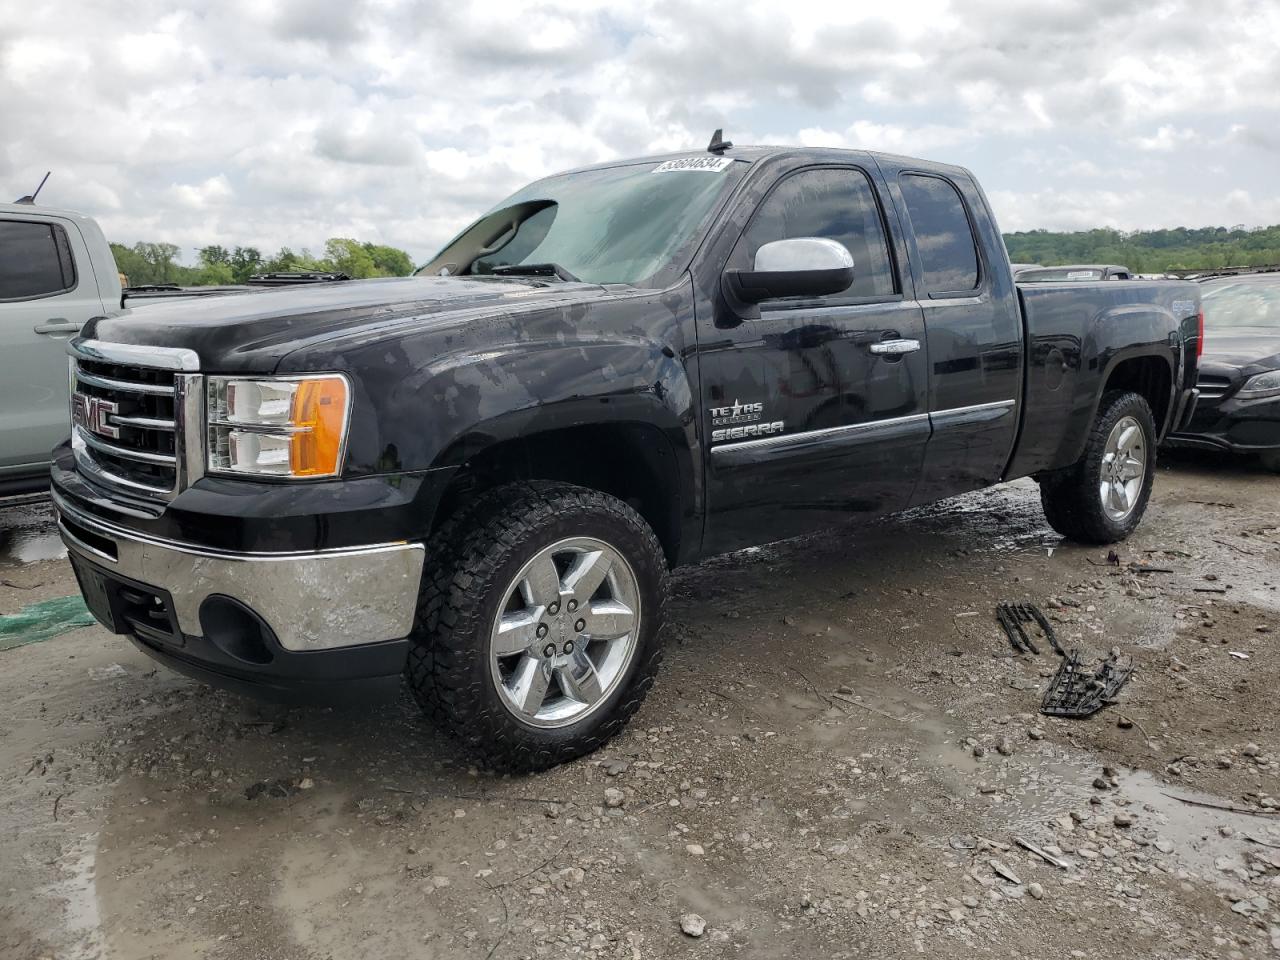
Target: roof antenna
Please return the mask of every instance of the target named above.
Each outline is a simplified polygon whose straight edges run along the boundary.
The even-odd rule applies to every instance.
[[[732,142],[722,140],[723,128],[717,128],[713,134],[711,140],[706,149],[711,153],[720,155],[733,146]]]
[[[50,176],[51,171],[47,171],[34,193],[22,197],[15,201],[16,204],[34,205],[37,196]]]

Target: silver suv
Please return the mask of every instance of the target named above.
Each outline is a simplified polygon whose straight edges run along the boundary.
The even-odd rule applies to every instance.
[[[121,313],[122,291],[118,270],[103,232],[94,220],[76,213],[25,204],[0,204],[0,496],[48,489],[50,450],[69,435],[67,343],[91,317]]]

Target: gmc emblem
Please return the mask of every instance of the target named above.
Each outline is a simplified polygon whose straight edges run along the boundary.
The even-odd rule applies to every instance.
[[[77,393],[72,394],[71,409],[73,423],[95,434],[112,438],[119,438],[121,430],[109,423],[109,417],[118,412],[118,404],[98,397]]]

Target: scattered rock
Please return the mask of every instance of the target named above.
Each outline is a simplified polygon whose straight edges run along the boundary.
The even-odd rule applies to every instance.
[[[1255,758],[1261,755],[1261,750],[1259,746],[1253,743],[1248,743],[1242,748],[1241,753],[1246,757]]]
[[[700,938],[706,930],[706,920],[698,914],[688,913],[681,916],[680,921],[680,926],[683,933],[693,938]]]
[[[605,789],[604,794],[604,798],[606,806],[614,809],[623,807],[626,801],[625,793],[619,789],[610,787]]]
[[[997,743],[996,748],[997,752],[1003,756],[1011,756],[1014,752],[1014,747],[1011,741],[1006,737],[1002,737]]]
[[[601,766],[605,774],[610,777],[616,777],[627,771],[629,767],[628,761],[619,759],[609,759],[602,762]]]
[[[1117,720],[1116,726],[1121,729],[1131,729],[1134,725],[1133,721],[1129,718],[1121,715]]]
[[[1000,861],[995,859],[990,859],[988,863],[992,870],[998,875],[1007,881],[1017,886],[1021,886],[1021,881],[1011,869]]]
[[[581,884],[585,878],[585,871],[578,867],[567,867],[559,870],[558,875],[566,886],[575,886]]]
[[[1116,827],[1125,828],[1132,826],[1134,822],[1134,818],[1132,814],[1126,811],[1117,811],[1113,818],[1113,822]]]
[[[1045,739],[1045,732],[1042,728],[1036,727],[1028,729],[1028,738],[1034,741],[1039,741]]]
[[[986,748],[981,744],[974,744],[972,747],[972,755],[976,758],[983,758],[986,754]]]
[[[1037,882],[1031,882],[1027,888],[1027,892],[1034,900],[1042,900],[1044,897],[1044,890],[1042,885]]]
[[[1093,780],[1092,784],[1095,789],[1102,790],[1109,790],[1111,785],[1108,780],[1102,777],[1098,777]]]
[[[690,856],[700,857],[705,855],[705,850],[702,845],[694,843],[686,844],[685,849]]]

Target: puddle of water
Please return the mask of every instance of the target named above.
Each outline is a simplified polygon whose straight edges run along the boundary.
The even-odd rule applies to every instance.
[[[97,835],[89,835],[81,839],[68,855],[68,876],[42,890],[43,896],[62,904],[65,929],[73,941],[69,949],[57,955],[68,960],[96,960],[102,956],[101,916],[98,907],[95,877]]]
[[[1239,806],[1230,800],[1161,781],[1143,770],[1120,771],[1115,789],[1100,791],[1092,785],[1101,770],[1101,761],[1095,756],[1064,752],[1052,757],[1037,756],[1026,764],[1013,764],[989,777],[1003,791],[991,801],[1011,807],[1000,814],[1011,836],[1020,836],[1045,846],[1065,839],[1082,844],[1089,829],[1113,830],[1113,836],[1146,841],[1160,853],[1172,855],[1182,866],[1210,880],[1231,878],[1216,865],[1224,856],[1243,869],[1249,855],[1266,854],[1280,863],[1280,849],[1273,849],[1266,844],[1280,845],[1280,817],[1256,816],[1222,810],[1216,806]],[[1056,832],[1052,822],[1073,811],[1087,814],[1089,818],[1071,833]],[[1131,828],[1114,828],[1114,815],[1123,810],[1135,818]],[[1104,804],[1096,806],[1089,803],[1091,797],[1102,797]],[[1092,844],[1100,848],[1108,842],[1101,837]],[[1229,827],[1231,836],[1222,836],[1222,827]],[[1067,854],[1069,861],[1079,857]]]
[[[61,558],[66,555],[66,549],[58,534],[52,508],[47,502],[0,509],[0,566],[8,564],[22,565]]]

